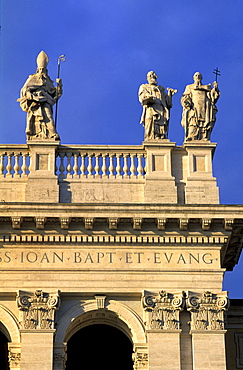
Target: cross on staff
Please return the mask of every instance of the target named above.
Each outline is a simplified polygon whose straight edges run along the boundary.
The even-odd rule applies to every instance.
[[[216,83],[217,81],[217,77],[220,76],[221,76],[219,69],[218,71],[218,66],[216,69],[215,68],[213,72],[216,76]]]

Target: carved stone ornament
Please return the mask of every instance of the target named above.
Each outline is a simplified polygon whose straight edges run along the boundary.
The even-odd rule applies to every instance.
[[[9,364],[11,369],[14,368],[19,368],[21,359],[21,353],[17,352],[19,353],[13,352],[14,351],[9,350],[9,356],[8,354]]]
[[[225,325],[224,317],[224,313],[228,308],[229,303],[227,295],[223,292],[219,295],[207,291],[202,294],[194,294],[189,292],[186,300],[187,310],[191,312],[191,330],[224,330],[224,323]]]
[[[145,325],[148,330],[176,330],[180,329],[179,320],[179,312],[183,309],[185,301],[184,294],[183,292],[177,293],[168,293],[163,290],[156,294],[152,294],[145,291],[142,300],[145,313]]]
[[[55,311],[59,308],[60,304],[59,292],[57,291],[53,293],[45,293],[41,290],[37,290],[33,293],[27,293],[22,291],[18,291],[17,296],[17,305],[19,309],[22,313],[21,323],[22,325],[22,329],[54,329],[54,319]]]
[[[93,229],[95,220],[94,218],[84,218],[85,229]]]
[[[66,365],[67,358],[66,347],[64,346],[55,346],[54,348],[53,363],[54,367],[53,368],[54,370],[58,370],[65,369]]]
[[[136,370],[144,369],[144,370],[148,369],[148,353],[147,353],[143,351],[139,351],[139,349],[135,349],[137,350],[133,353],[133,363],[134,361],[133,369]]]

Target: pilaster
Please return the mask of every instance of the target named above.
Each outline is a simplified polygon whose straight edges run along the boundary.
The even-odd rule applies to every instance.
[[[174,147],[175,147],[175,143],[171,142],[168,140],[150,140],[144,142],[144,147],[146,151],[147,155],[146,179],[145,183],[144,192],[144,201],[152,203],[177,203],[177,189],[175,183],[175,179],[172,175],[172,160],[171,153]]]
[[[144,315],[144,319],[147,331],[149,354],[149,370],[173,369],[178,370],[180,369],[180,335],[181,333],[179,319],[179,314],[184,305],[184,298],[182,292],[178,293],[168,293],[164,291],[161,291],[157,294],[152,294],[148,292],[144,292],[143,299]]]
[[[187,303],[187,308],[191,313],[191,328],[192,342],[193,364],[193,369],[208,370],[210,369],[215,370],[226,370],[225,345],[225,336],[226,330],[224,330],[224,312],[228,306],[228,299],[225,291],[218,294],[214,294],[210,292],[205,292],[202,294],[188,294]]]
[[[49,370],[53,368],[53,340],[55,331],[54,326],[54,318],[55,312],[59,307],[60,301],[58,291],[47,293],[37,289],[34,293],[30,292],[18,291],[17,298],[17,305],[20,311],[21,335],[21,369],[28,370]]]

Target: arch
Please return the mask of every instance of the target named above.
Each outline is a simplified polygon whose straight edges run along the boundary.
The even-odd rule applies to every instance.
[[[4,333],[10,341],[16,343],[20,343],[20,335],[18,322],[16,318],[12,312],[4,306],[5,305],[0,304],[0,322],[6,330],[5,329]]]
[[[82,358],[82,368],[90,368],[94,369],[97,368],[109,370],[114,369],[114,367],[119,370],[127,369],[132,370],[133,368],[133,345],[130,339],[119,329],[110,325],[98,323],[100,324],[91,324],[83,327],[71,336],[67,342],[67,358],[66,369],[73,370],[80,369],[80,358]]]
[[[144,325],[141,319],[136,312],[126,305],[120,302],[112,300],[108,301],[105,308],[98,308],[96,300],[91,300],[84,303],[77,303],[64,314],[59,321],[59,324],[57,328],[55,342],[60,343],[66,342],[72,335],[82,327],[84,327],[93,323],[107,323],[107,324],[118,328],[124,332],[130,339],[134,343],[147,343]]]

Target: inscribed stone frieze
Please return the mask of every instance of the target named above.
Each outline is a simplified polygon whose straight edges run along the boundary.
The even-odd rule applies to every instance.
[[[147,268],[152,269],[208,269],[216,269],[220,268],[220,261],[219,250],[215,248],[185,249],[187,248],[155,248],[151,247],[137,248],[130,248],[126,246],[118,248],[110,248],[102,246],[97,246],[92,248],[84,247],[75,248],[47,247],[38,248],[38,247],[29,248],[11,247],[5,248],[0,251],[0,269],[7,269],[12,268],[17,269],[30,268],[34,269],[45,268],[59,269],[82,268],[91,268],[98,269],[102,268],[109,269],[143,269]]]

